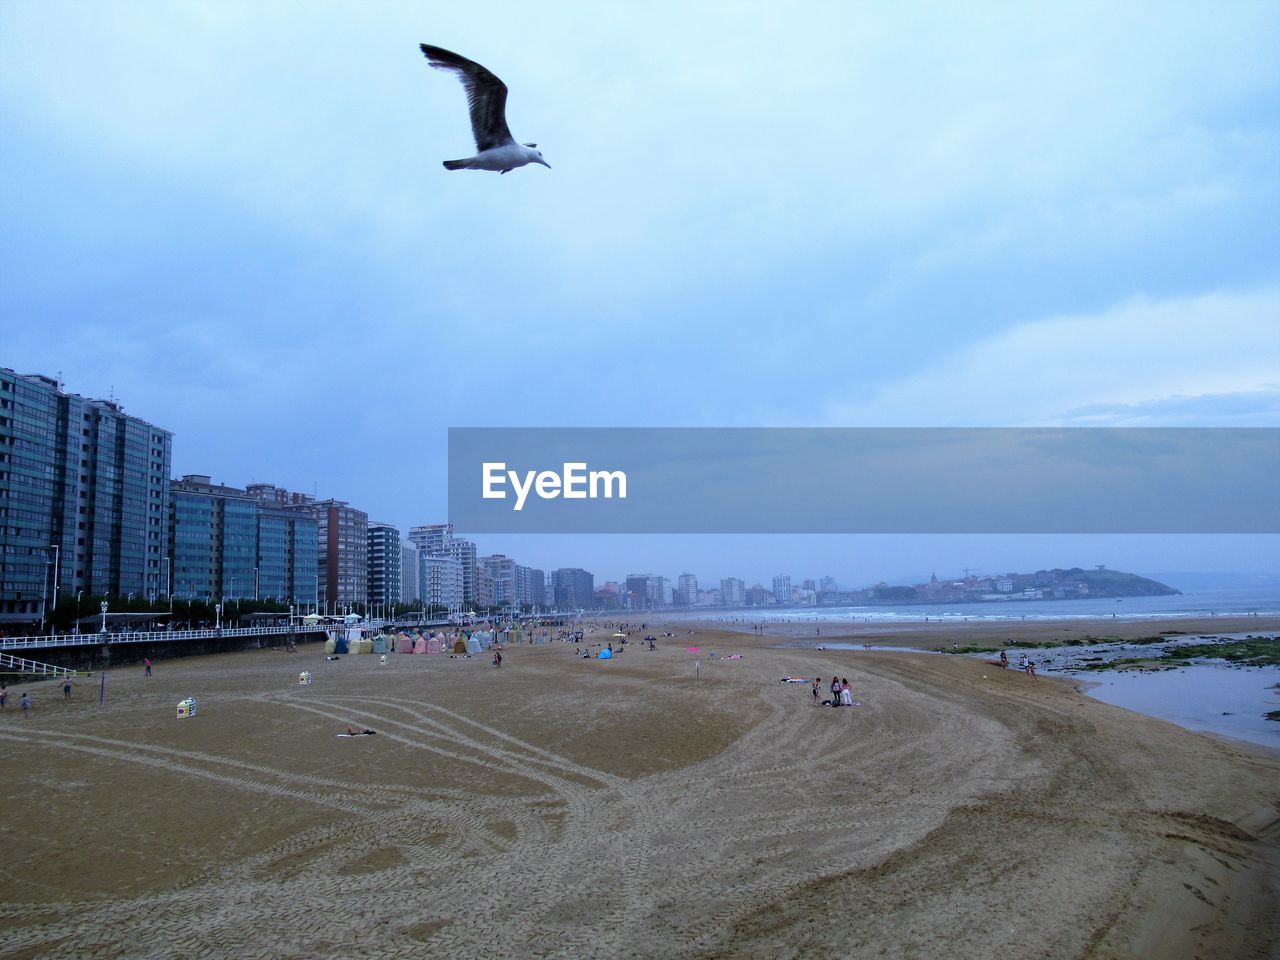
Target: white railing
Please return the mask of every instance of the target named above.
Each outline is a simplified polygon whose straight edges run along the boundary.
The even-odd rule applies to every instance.
[[[153,643],[186,640],[263,636],[275,636],[293,633],[317,632],[326,629],[342,628],[341,624],[331,624],[302,625],[301,624],[248,627],[227,627],[190,630],[136,631],[97,633],[74,633],[35,637],[18,637],[0,638],[0,650],[87,646],[126,643]]]
[[[9,667],[15,672],[51,676],[74,676],[77,672],[72,669],[25,659],[8,654],[0,653],[0,666]]]

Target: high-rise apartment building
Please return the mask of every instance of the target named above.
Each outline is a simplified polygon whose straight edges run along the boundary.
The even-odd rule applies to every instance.
[[[457,561],[462,572],[464,606],[473,607],[492,605],[491,591],[485,591],[482,598],[477,587],[477,552],[474,542],[461,538],[452,537],[453,524],[446,523],[414,526],[410,528],[408,539],[420,552],[432,556],[447,556]],[[480,599],[487,599],[487,603],[481,604]]]
[[[654,605],[649,594],[649,583],[651,579],[650,574],[629,574],[625,579],[624,592],[627,606],[633,610],[641,610],[652,609]]]
[[[401,602],[410,603],[418,600],[421,595],[419,591],[418,558],[419,550],[411,543],[402,541],[401,548],[401,569],[402,573],[401,588]]]
[[[213,482],[210,476],[192,474],[171,482],[169,581],[174,598],[210,600],[247,599],[271,600],[304,608],[316,606],[318,586],[318,526],[315,519],[296,509],[284,509],[273,505],[281,501],[269,495],[263,501],[253,492]],[[269,485],[254,485],[254,492]]]
[[[462,608],[462,571],[459,562],[450,556],[429,554],[423,551],[417,551],[418,597],[427,609],[438,608],[432,612],[440,613],[442,608],[450,613],[456,612]]]
[[[492,605],[505,607],[517,604],[517,589],[516,564],[514,560],[501,554],[478,558],[479,564],[484,568],[492,584],[493,597]]]
[[[214,483],[209,475],[193,475],[171,481],[170,500],[170,527],[173,549],[171,560],[173,595],[177,599],[222,600],[237,598],[257,598],[260,594],[259,570],[257,561],[258,503],[243,490]]]
[[[449,523],[439,524],[420,525],[409,528],[408,539],[417,549],[433,556],[447,555],[447,546],[452,537],[453,525]]]
[[[329,499],[308,504],[303,508],[317,520],[320,547],[319,562],[319,603],[322,608],[336,613],[341,607],[367,603],[368,585],[368,515],[344,501]]]
[[[560,568],[552,572],[552,591],[554,606],[563,611],[591,608],[594,601],[594,578],[591,573],[580,568]]]
[[[540,608],[547,605],[546,596],[546,580],[544,570],[518,565],[516,569],[516,604],[522,608]]]
[[[721,578],[720,584],[722,604],[727,607],[741,607],[746,605],[746,589],[745,582],[738,578]]]
[[[679,607],[692,607],[698,604],[698,584],[696,575],[689,573],[683,573],[677,579],[674,604]]]
[[[774,602],[779,605],[790,605],[792,602],[792,594],[791,579],[789,575],[775,575],[772,580],[774,598]]]
[[[0,369],[0,620],[35,621],[60,594],[163,596],[167,552],[168,475],[171,461],[172,433],[126,413],[116,401],[94,400],[63,392],[57,379]]]
[[[319,610],[319,543],[318,522],[305,508],[315,500],[311,495],[290,492],[271,484],[259,483],[246,486],[246,493],[257,501],[259,506],[259,534],[258,551],[260,598],[278,600],[305,609]]]
[[[368,524],[367,544],[368,554],[368,603],[383,606],[400,602],[401,596],[401,539],[398,529],[390,524],[375,522]]]

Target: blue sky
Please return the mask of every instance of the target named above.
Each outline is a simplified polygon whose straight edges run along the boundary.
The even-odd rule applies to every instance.
[[[8,2],[0,6],[6,57],[0,72],[1,365],[62,376],[72,392],[119,398],[129,411],[175,431],[175,471],[207,473],[234,485],[258,480],[345,499],[402,527],[443,517],[445,433],[448,426],[775,426],[1280,425],[1280,9],[1274,3],[1093,5],[681,4],[440,4]],[[602,577],[649,569],[704,577],[832,574],[855,583],[900,571],[1108,563],[1138,569],[1280,569],[1276,538],[896,538],[525,538],[479,542],[542,566],[584,565]],[[554,169],[524,168],[505,176],[442,170],[439,161],[472,153],[462,89],[416,51],[424,40],[484,62],[511,87],[508,116],[517,139],[537,142]]]

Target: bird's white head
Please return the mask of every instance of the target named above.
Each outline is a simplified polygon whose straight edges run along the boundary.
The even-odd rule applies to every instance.
[[[546,162],[541,153],[536,149],[537,143],[526,143],[521,145],[526,148],[527,163],[538,163],[545,166],[550,169],[550,165]]]

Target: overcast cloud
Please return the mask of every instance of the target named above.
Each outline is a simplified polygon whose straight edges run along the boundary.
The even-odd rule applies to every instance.
[[[238,484],[259,480],[342,498],[402,527],[443,518],[447,426],[594,425],[1280,425],[1280,90],[1280,10],[1274,3],[1101,5],[587,4],[194,3],[8,2],[1,5],[0,150],[0,365],[62,376],[69,391],[121,399],[129,411],[175,431],[175,468]],[[605,577],[651,566],[671,576],[693,565],[701,577],[831,574],[854,580],[875,570],[928,568],[925,553],[960,567],[974,553],[1042,564],[1100,562],[1150,568],[1176,554],[1182,569],[1280,567],[1273,538],[1107,542],[1085,558],[1076,541],[901,541],[917,553],[855,540],[521,540],[480,540],[538,566],[583,565]],[[508,82],[511,129],[552,163],[503,176],[444,172],[439,161],[472,153],[462,89],[418,54],[423,40],[480,60]]]

